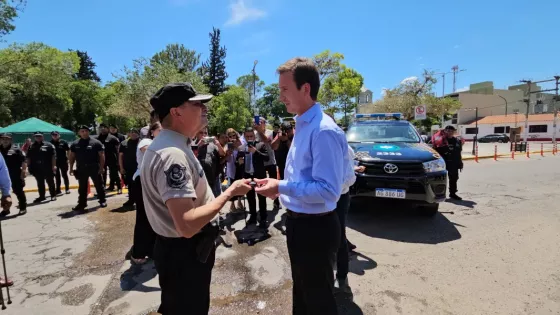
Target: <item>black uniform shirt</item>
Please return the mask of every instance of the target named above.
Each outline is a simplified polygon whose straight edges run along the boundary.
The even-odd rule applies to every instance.
[[[280,140],[278,147],[275,151],[275,155],[276,161],[278,166],[285,166],[286,164],[288,154],[290,147],[290,141],[288,140],[284,141]]]
[[[75,155],[75,159],[78,167],[88,165],[92,165],[99,164],[99,152],[104,152],[104,146],[101,142],[97,140],[92,138],[82,139],[77,140],[71,144],[70,149]]]
[[[112,134],[111,132],[111,136],[112,135],[118,139],[120,143],[121,141],[121,143],[126,140],[125,136],[119,133]]]
[[[54,146],[49,142],[41,142],[43,143],[34,142],[30,147],[27,154],[27,157],[30,161],[31,167],[37,167],[52,168],[52,158],[55,157],[56,159],[56,150]]]
[[[138,145],[140,140],[138,138],[137,140],[127,139],[121,143],[119,151],[121,153],[123,153],[123,160],[124,168],[131,170],[136,170],[138,165],[137,166],[136,154]]]
[[[25,156],[22,150],[14,145],[9,148],[0,147],[0,150],[6,162],[7,167],[10,174],[14,174],[19,175],[21,172],[21,168],[22,164],[25,160]]]
[[[67,163],[68,159],[67,156],[67,152],[70,148],[68,143],[64,140],[60,139],[59,141],[51,140],[51,142],[55,148],[56,152],[57,164],[63,164]]]
[[[114,136],[110,134],[105,134],[107,135],[99,134],[96,139],[101,142],[104,146],[106,162],[106,165],[113,164],[118,164],[118,147],[120,143],[120,141]]]

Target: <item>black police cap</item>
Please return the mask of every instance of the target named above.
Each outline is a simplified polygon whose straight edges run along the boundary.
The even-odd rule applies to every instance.
[[[89,126],[85,125],[79,125],[78,128],[78,130],[86,130],[90,131],[90,130]]]
[[[10,139],[12,138],[12,134],[10,133],[1,133],[0,136],[0,138],[10,138]]]
[[[183,105],[186,101],[199,101],[203,103],[210,101],[214,95],[206,94],[199,94],[189,82],[181,82],[179,83],[170,83],[161,88],[154,94],[150,100],[151,105],[159,116],[160,120],[169,114],[170,109],[176,107]]]
[[[57,131],[53,131],[52,130],[51,135],[59,135],[59,132]]]
[[[105,123],[101,123],[99,126],[99,128],[108,128],[108,127]]]
[[[43,136],[43,133],[39,131],[36,131],[34,134],[34,136]]]
[[[449,125],[445,127],[445,130],[454,131],[456,131],[456,128],[454,126],[450,125]]]
[[[128,131],[131,133],[133,133],[140,134],[139,130],[134,128],[132,128]]]
[[[118,128],[115,124],[111,124],[108,126],[114,128],[118,129]]]

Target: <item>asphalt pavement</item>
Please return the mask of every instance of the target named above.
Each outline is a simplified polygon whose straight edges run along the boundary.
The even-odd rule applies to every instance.
[[[560,231],[560,207],[558,203],[559,157],[535,157],[530,159],[466,162],[459,183],[460,195],[466,198],[461,202],[446,202],[441,204],[439,213],[433,218],[420,217],[414,209],[398,204],[380,204],[365,200],[354,200],[348,219],[348,238],[358,246],[356,255],[352,256],[349,279],[354,296],[338,296],[340,314],[560,314],[560,308]],[[32,315],[41,314],[94,314],[131,315],[146,314],[157,308],[160,293],[153,262],[140,267],[131,266],[123,257],[130,247],[135,213],[121,208],[126,195],[110,195],[108,208],[98,208],[95,199],[89,200],[90,212],[76,216],[70,209],[78,199],[74,191],[53,202],[30,206],[25,216],[11,216],[2,221],[8,275],[16,282],[10,291],[13,302],[4,314]],[[225,227],[224,242],[218,249],[213,276],[211,314],[291,314],[291,278],[282,222],[284,211],[272,214],[269,235],[265,235],[254,229],[246,229],[242,215],[233,216],[224,209],[221,224]],[[255,244],[238,243],[244,239],[262,239]],[[36,199],[37,193],[28,193],[28,199]]]

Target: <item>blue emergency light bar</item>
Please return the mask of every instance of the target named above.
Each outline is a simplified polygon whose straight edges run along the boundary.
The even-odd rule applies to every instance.
[[[398,120],[402,119],[402,113],[370,113],[368,114],[357,114],[356,113],[355,118],[361,120],[376,120],[374,119],[380,120],[384,119],[391,118]]]

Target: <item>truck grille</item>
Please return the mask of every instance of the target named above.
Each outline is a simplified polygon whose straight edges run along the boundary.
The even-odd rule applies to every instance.
[[[418,176],[424,174],[424,170],[423,165],[419,163],[387,162],[361,162],[366,168],[366,174],[370,175],[385,176]],[[385,172],[384,168],[387,163],[395,164],[398,168],[398,172],[391,174]]]

